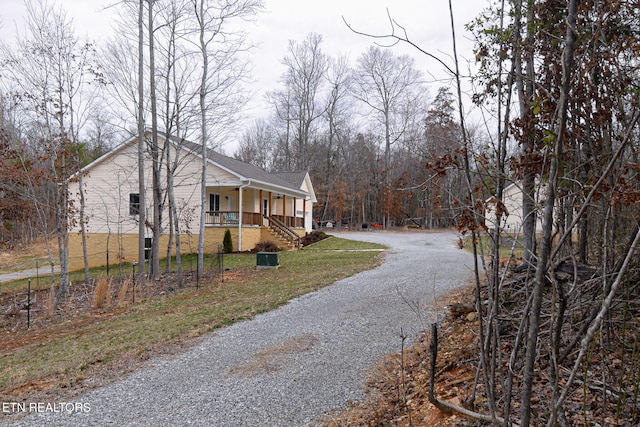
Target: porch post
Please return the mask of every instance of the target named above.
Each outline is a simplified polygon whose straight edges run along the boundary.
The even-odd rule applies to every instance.
[[[283,222],[286,226],[287,225],[286,206],[287,205],[286,200],[286,195],[283,194],[282,198],[283,204],[282,202],[283,212]]]
[[[259,223],[260,225],[264,225],[264,220],[263,216],[265,213],[263,212],[264,208],[264,200],[263,190],[261,189],[259,193],[259,198],[258,209],[260,214]]]
[[[243,207],[243,188],[241,185],[239,188],[239,192],[238,199],[239,206],[238,233],[238,251],[242,251],[242,229]]]
[[[306,196],[303,200],[303,210],[302,208],[303,214],[302,223],[306,233],[307,228],[306,230],[307,225],[306,222],[307,218],[306,213],[306,200],[307,202]]]

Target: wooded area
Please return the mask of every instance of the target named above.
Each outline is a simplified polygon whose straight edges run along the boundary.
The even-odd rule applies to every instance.
[[[422,228],[457,227],[462,235],[470,235],[478,256],[475,277],[481,355],[475,384],[485,403],[476,407],[478,417],[503,425],[571,425],[572,413],[600,408],[620,426],[640,423],[639,281],[640,201],[639,69],[640,10],[635,2],[509,0],[491,3],[468,27],[475,38],[474,64],[460,64],[453,33],[452,54],[444,59],[407,39],[407,31],[389,15],[389,34],[370,34],[377,40],[409,44],[450,72],[450,83],[438,87],[428,86],[412,58],[374,44],[351,64],[347,58],[325,55],[319,33],[289,43],[281,85],[268,94],[270,114],[247,129],[234,156],[270,171],[310,170],[318,198],[315,219],[362,229],[363,224],[380,223],[383,227],[408,226]],[[123,129],[143,134],[145,127],[201,142],[203,152],[220,144],[235,124],[247,99],[242,90],[248,56],[242,32],[226,26],[230,21],[256,18],[262,2],[187,0],[122,2],[121,35],[106,47],[78,41],[60,9],[30,0],[27,33],[13,44],[2,44],[0,76],[0,232],[4,243],[40,239],[55,242],[63,273],[66,235],[71,218],[83,223],[82,206],[69,206],[66,184],[78,168],[119,142]],[[168,221],[160,217],[163,202],[175,207],[169,188],[165,196],[153,182],[154,217],[141,222],[141,237],[147,227],[160,234],[163,225],[179,239],[174,210]],[[507,235],[502,227],[509,214],[503,203],[503,191],[512,183],[522,189],[521,228]],[[153,139],[139,150],[152,150],[155,170],[175,168],[179,159]],[[582,407],[566,406],[569,395],[584,393]],[[482,112],[483,122],[470,125],[468,110]],[[491,240],[488,250],[479,245],[480,237]],[[64,273],[57,294],[65,296]],[[463,103],[464,95],[474,100],[474,106]],[[450,2],[453,29],[455,3]]]

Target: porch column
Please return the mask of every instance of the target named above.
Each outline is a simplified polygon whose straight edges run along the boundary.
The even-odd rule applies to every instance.
[[[263,217],[265,213],[263,212],[264,208],[264,198],[263,191],[261,188],[259,195],[259,204],[258,209],[260,214],[259,223],[259,224],[264,225],[264,217]]]
[[[283,222],[286,226],[287,225],[286,206],[287,205],[286,200],[286,195],[283,194],[282,198],[283,204],[282,202],[283,212]]]
[[[306,218],[307,220],[306,213],[306,200],[307,202],[306,196],[303,200],[303,210],[302,208],[303,214],[302,223],[305,230],[306,233]]]
[[[239,188],[238,202],[239,204],[238,208],[239,208],[238,231],[238,251],[242,251],[242,229],[243,207],[243,189],[241,185]]]

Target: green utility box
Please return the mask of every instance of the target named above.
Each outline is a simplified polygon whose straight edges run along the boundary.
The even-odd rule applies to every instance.
[[[273,268],[277,269],[280,265],[279,258],[279,252],[257,252],[257,269],[269,268]]]

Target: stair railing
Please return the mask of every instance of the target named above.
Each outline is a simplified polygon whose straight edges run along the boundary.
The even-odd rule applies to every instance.
[[[301,239],[299,235],[293,231],[281,221],[273,217],[268,216],[264,215],[264,217],[268,220],[270,225],[284,234],[284,235],[291,243],[295,248],[301,248]]]

